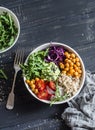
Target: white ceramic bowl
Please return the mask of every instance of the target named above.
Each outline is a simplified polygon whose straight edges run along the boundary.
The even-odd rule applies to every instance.
[[[76,96],[78,95],[82,88],[84,84],[85,78],[85,69],[84,64],[81,58],[77,52],[72,48],[69,46],[65,44],[61,43],[52,42],[52,45],[57,46],[63,46],[64,48],[65,49],[69,51],[70,52],[76,53],[75,54],[80,60],[81,65],[82,69],[82,74],[80,83],[80,87],[76,94],[70,98],[67,99],[63,101],[59,101],[54,103],[55,104],[60,104],[65,103],[71,100]],[[33,53],[47,48],[50,47],[51,43],[48,43],[44,44],[40,46],[39,46],[30,53],[26,59],[25,63],[27,63],[27,61],[30,55]],[[25,81],[26,81],[26,79],[24,76],[24,82],[27,89],[30,93],[30,94],[36,98],[38,100],[42,102],[50,104],[50,101],[40,99],[34,94]]]
[[[0,53],[6,52],[7,51],[13,47],[17,41],[20,33],[20,24],[18,19],[16,15],[10,10],[4,7],[1,7],[0,5],[0,14],[4,13],[2,12],[6,12],[9,13],[11,15],[15,25],[18,29],[18,32],[16,37],[12,45],[9,47],[3,50],[0,50]]]

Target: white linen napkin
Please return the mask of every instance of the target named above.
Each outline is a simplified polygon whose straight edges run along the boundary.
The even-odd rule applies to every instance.
[[[78,96],[72,100],[68,102],[68,106],[62,114],[62,119],[65,120],[66,124],[72,128],[72,130],[95,130],[95,74],[91,74],[91,72],[90,71],[86,71],[86,77],[84,86],[82,90]]]

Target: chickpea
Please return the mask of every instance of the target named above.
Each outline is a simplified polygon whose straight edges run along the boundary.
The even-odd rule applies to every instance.
[[[30,80],[26,80],[26,83],[29,84],[30,82]]]
[[[70,71],[69,71],[71,75],[73,75],[75,71],[73,70],[75,69],[70,69]]]
[[[31,85],[35,83],[35,80],[33,78],[30,82]]]
[[[70,54],[68,52],[68,55],[65,56],[68,58],[70,58]]]
[[[68,58],[70,59],[71,62],[73,58],[72,57]]]
[[[35,83],[35,79],[32,79],[32,82]]]
[[[71,53],[71,57],[74,58],[76,57],[74,53]]]
[[[69,68],[70,70],[73,69],[73,66],[70,66]]]
[[[35,89],[36,86],[34,85],[36,84],[32,84],[30,87],[33,89]]]
[[[32,89],[32,93],[33,92],[36,90],[34,88],[30,88]]]
[[[71,60],[70,65],[71,66],[75,65],[74,64]]]
[[[75,63],[76,61],[75,57],[74,59],[73,57],[72,62]]]
[[[82,71],[83,70],[79,69],[77,70],[80,75],[82,72]]]
[[[66,50],[64,53],[65,57],[66,56],[69,54]]]
[[[66,71],[64,70],[61,71],[63,72],[61,73],[66,74]]]
[[[64,68],[65,71],[67,72],[69,69],[69,67]]]
[[[78,66],[80,66],[80,62],[77,61],[76,64]]]
[[[79,69],[76,65],[75,67],[75,71],[78,71]]]
[[[74,58],[76,59],[76,63],[77,61],[78,63],[79,59],[78,57]]]
[[[38,94],[38,89],[35,89],[34,92],[36,94]]]
[[[74,68],[78,67],[76,66],[78,65],[74,64]]]
[[[59,65],[61,69],[64,69],[64,64],[60,62]]]
[[[68,63],[68,59],[66,57],[65,62],[66,63]]]
[[[39,77],[38,79],[36,76],[35,81],[39,81]]]
[[[71,60],[69,59],[67,59],[67,63],[71,63]]]
[[[68,62],[67,64],[66,62],[65,67],[69,67],[70,66]]]
[[[76,76],[78,76],[78,72],[77,71],[73,74]]]

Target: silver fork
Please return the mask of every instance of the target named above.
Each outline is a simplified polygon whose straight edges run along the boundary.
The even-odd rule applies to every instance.
[[[23,63],[24,51],[23,49],[19,50],[21,49],[17,49],[14,61],[14,68],[15,72],[13,82],[11,91],[8,96],[6,107],[6,108],[11,110],[12,109],[14,108],[14,99],[15,97],[14,92],[15,82],[18,71],[20,71],[20,69],[21,69],[19,65],[22,63]]]

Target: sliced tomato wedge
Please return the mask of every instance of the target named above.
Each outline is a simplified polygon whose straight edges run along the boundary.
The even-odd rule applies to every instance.
[[[52,81],[49,82],[49,87],[53,90],[55,91],[56,90],[56,86],[54,82]]]
[[[46,86],[45,87],[45,82],[42,80],[40,80],[36,82],[36,85],[39,91],[43,91],[44,90]]]
[[[37,97],[40,99],[48,100],[48,96],[49,96],[47,91],[42,91],[38,93]]]

